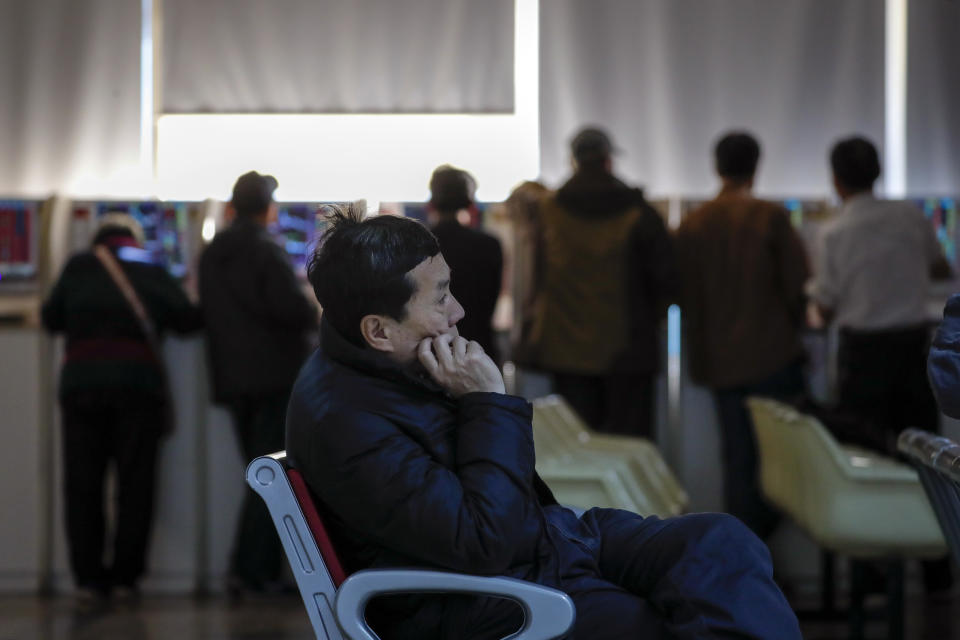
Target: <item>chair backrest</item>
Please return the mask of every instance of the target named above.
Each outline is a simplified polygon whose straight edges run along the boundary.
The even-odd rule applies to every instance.
[[[288,467],[285,452],[279,452],[271,455],[258,457],[249,464],[246,474],[247,482],[265,501],[282,543],[316,636],[321,640],[344,640],[334,612],[337,589],[347,577],[328,535],[308,487],[299,473]]]
[[[758,447],[760,485],[763,492],[770,501],[802,526],[815,527],[825,507],[824,496],[830,495],[836,487],[862,471],[858,464],[888,467],[891,461],[865,451],[860,457],[847,452],[815,417],[800,413],[791,406],[768,398],[750,397],[747,401],[754,427]]]
[[[303,512],[304,516],[326,566],[336,587],[339,587],[343,583],[347,576],[320,515],[313,495],[299,471],[287,466],[286,471],[298,504]]]
[[[648,440],[640,437],[606,434],[593,431],[562,397],[555,394],[534,400],[534,434],[538,456],[543,451],[549,454],[558,451],[588,448],[615,452],[629,458],[638,478],[650,487],[649,496],[656,504],[652,512],[662,516],[678,515],[684,512],[689,503],[688,495],[679,483],[654,444]]]
[[[898,437],[898,448],[917,469],[922,484],[936,515],[941,528],[955,561],[960,564],[960,445],[948,438],[917,429],[907,429]]]

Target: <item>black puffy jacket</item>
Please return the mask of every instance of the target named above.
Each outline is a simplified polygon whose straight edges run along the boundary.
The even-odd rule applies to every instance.
[[[336,546],[349,571],[374,567],[431,567],[473,574],[505,575],[556,586],[560,578],[557,556],[542,506],[556,503],[548,488],[536,474],[530,404],[521,398],[497,393],[469,393],[456,400],[446,395],[428,377],[401,369],[376,352],[351,345],[326,322],[321,322],[321,346],[303,366],[292,393],[287,415],[286,452],[319,500]],[[457,637],[455,626],[468,618],[463,599],[420,596],[396,598],[372,616],[378,632],[394,637]]]

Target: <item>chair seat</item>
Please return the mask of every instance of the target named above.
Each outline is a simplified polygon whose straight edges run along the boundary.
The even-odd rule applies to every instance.
[[[929,558],[942,556],[946,549],[938,524],[915,471],[891,458],[858,448],[841,446],[817,420],[772,400],[752,398],[747,401],[753,416],[760,455],[761,486],[768,499],[783,511],[824,548],[857,558],[886,557],[892,556]]]

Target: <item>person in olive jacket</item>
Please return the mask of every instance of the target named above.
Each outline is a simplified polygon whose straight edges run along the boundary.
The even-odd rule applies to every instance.
[[[677,274],[672,241],[661,216],[649,205],[640,189],[628,186],[613,173],[614,144],[603,129],[583,128],[570,143],[575,172],[555,193],[546,193],[535,208],[535,227],[539,229],[533,321],[520,352],[522,362],[551,374],[554,388],[592,428],[604,432],[655,439],[655,377],[661,370],[659,328],[677,288]]]
[[[363,219],[352,211],[334,213],[321,245],[311,259],[307,273],[324,309],[320,345],[303,367],[292,392],[287,417],[287,456],[313,490],[347,572],[373,567],[423,567],[473,574],[506,575],[561,589],[571,596],[578,610],[571,638],[596,640],[634,638],[800,638],[797,620],[773,579],[767,548],[739,520],[725,514],[696,514],[664,520],[612,509],[592,509],[580,516],[558,504],[535,470],[531,405],[523,399],[505,394],[501,373],[478,343],[459,337],[456,325],[465,313],[450,291],[450,271],[434,237],[416,221],[387,215]],[[393,596],[372,602],[366,618],[383,638],[501,638],[520,626],[523,614],[514,604],[494,598],[418,594]]]
[[[133,596],[145,568],[153,512],[157,454],[170,410],[163,365],[134,310],[95,253],[97,247],[106,247],[134,290],[159,336],[168,328],[182,334],[201,329],[201,314],[162,265],[152,264],[150,255],[142,249],[143,228],[127,213],[108,213],[101,219],[91,249],[70,258],[42,308],[42,323],[51,332],[65,333],[66,341],[58,392],[62,413],[62,424],[66,529],[70,564],[80,600],[94,600],[115,591],[118,595]],[[110,564],[106,562],[105,482],[108,464],[116,466],[116,515]]]
[[[285,414],[290,388],[309,350],[308,331],[316,327],[318,314],[315,305],[307,299],[291,266],[289,257],[269,233],[266,226],[277,216],[273,195],[278,183],[274,178],[251,171],[241,176],[235,184],[230,205],[236,215],[230,226],[216,235],[201,257],[199,275],[201,305],[207,328],[207,344],[214,401],[230,410],[245,465],[255,457],[283,449]],[[282,549],[267,509],[251,489],[245,493],[232,552],[228,588],[232,595],[280,588]]]

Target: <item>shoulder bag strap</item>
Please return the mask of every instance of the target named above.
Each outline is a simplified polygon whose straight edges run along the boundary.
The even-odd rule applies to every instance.
[[[126,300],[137,319],[150,345],[158,356],[160,354],[158,337],[155,326],[140,298],[116,259],[110,250],[103,245],[98,244],[92,250]]]

